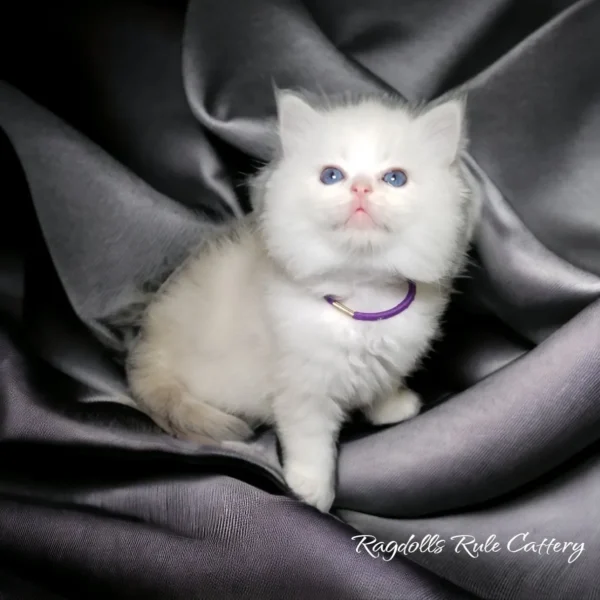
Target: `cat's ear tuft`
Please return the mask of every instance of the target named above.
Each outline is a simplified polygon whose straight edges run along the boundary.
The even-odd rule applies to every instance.
[[[292,91],[275,89],[275,93],[277,109],[279,135],[284,153],[288,153],[302,137],[306,131],[313,127],[320,114],[300,95]]]
[[[464,144],[465,115],[466,103],[464,98],[454,98],[435,106],[421,115],[419,119],[423,128],[424,136],[430,144],[437,160],[444,165],[449,165],[456,160]]]

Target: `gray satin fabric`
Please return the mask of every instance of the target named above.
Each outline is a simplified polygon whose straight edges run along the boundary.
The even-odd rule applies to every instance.
[[[106,59],[128,126],[103,137],[92,127],[86,135],[10,84],[0,84],[0,123],[26,176],[33,208],[26,227],[41,234],[12,270],[4,269],[1,290],[20,306],[1,340],[0,453],[22,452],[22,461],[0,472],[0,555],[7,557],[6,597],[22,583],[67,596],[70,582],[93,578],[91,597],[206,598],[290,598],[556,600],[600,598],[600,480],[598,457],[600,422],[600,45],[600,1],[509,2],[505,0],[355,1],[197,0],[170,30],[175,39],[161,64],[155,51],[127,53],[131,64]],[[132,409],[119,405],[126,388],[114,354],[125,347],[114,317],[137,301],[140,288],[165,274],[226,215],[241,214],[247,205],[236,183],[269,156],[273,84],[322,92],[393,90],[410,99],[432,99],[457,86],[467,89],[470,147],[465,160],[484,211],[471,261],[447,318],[446,335],[413,382],[430,403],[424,413],[411,421],[375,431],[354,423],[341,437],[337,495],[332,516],[323,516],[287,496],[273,432],[263,432],[248,446],[231,445],[219,450],[173,440]],[[441,553],[416,552],[387,561],[356,552],[351,537],[362,533],[400,542],[434,533],[449,541]],[[568,555],[507,551],[506,541],[523,531],[537,542],[547,538],[586,544],[579,558],[568,565]],[[484,540],[495,534],[503,549],[474,558],[454,551],[450,538],[463,533]],[[27,565],[36,560],[55,575],[28,577]],[[89,457],[91,468],[79,472],[72,463],[73,453]],[[155,148],[146,154],[139,144],[147,125]],[[181,173],[175,167],[179,152],[186,158]]]

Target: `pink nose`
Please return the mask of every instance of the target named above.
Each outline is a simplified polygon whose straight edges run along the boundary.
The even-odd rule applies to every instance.
[[[372,187],[368,183],[362,182],[355,182],[351,187],[351,191],[359,196],[366,195],[372,192]]]

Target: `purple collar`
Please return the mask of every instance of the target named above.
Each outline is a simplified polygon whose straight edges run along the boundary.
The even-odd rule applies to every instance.
[[[392,308],[384,311],[373,313],[367,313],[354,311],[335,299],[335,296],[329,295],[324,297],[327,302],[343,313],[356,320],[365,321],[376,321],[388,319],[398,315],[407,309],[414,300],[416,293],[416,284],[412,281],[407,279],[408,285],[408,290],[406,296],[399,304]]]

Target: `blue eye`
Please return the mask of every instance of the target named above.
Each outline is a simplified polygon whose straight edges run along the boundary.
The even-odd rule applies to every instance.
[[[320,177],[320,180],[323,184],[328,185],[336,184],[345,179],[345,176],[341,169],[334,167],[327,167],[322,170]]]
[[[407,180],[407,176],[402,170],[396,169],[398,170],[391,170],[384,174],[382,178],[384,182],[394,187],[401,187],[406,184]]]

